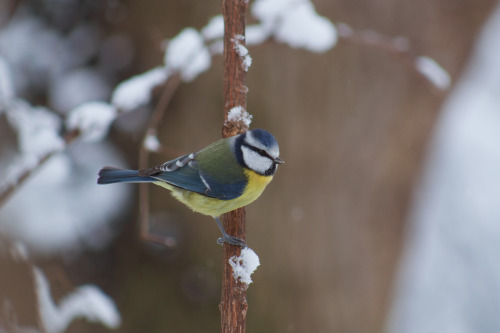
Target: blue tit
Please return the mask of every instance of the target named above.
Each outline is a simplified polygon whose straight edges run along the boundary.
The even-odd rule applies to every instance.
[[[225,231],[218,217],[225,213],[247,205],[257,199],[272,179],[278,165],[284,163],[279,157],[279,146],[274,136],[264,129],[255,129],[233,137],[222,139],[211,144],[200,151],[185,155],[152,168],[141,170],[126,170],[109,167],[102,168],[99,173],[98,184],[105,184],[125,182],[137,183],[142,182],[150,182],[170,190],[173,196],[196,212],[213,217],[222,233],[222,238],[218,239],[219,244],[225,243],[245,247],[244,240],[228,235]]]

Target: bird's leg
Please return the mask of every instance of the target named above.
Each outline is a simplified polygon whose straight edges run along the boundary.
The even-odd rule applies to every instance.
[[[229,244],[242,247],[242,248],[246,248],[247,246],[244,240],[241,239],[233,236],[228,235],[224,229],[218,217],[213,217],[222,233],[223,237],[219,238],[217,241],[218,244],[228,243]]]

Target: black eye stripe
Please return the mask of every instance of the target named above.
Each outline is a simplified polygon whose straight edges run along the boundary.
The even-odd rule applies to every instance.
[[[244,142],[243,141],[240,145],[239,154],[242,154],[243,147],[245,147],[255,152],[264,157],[268,158],[273,162],[269,168],[263,172],[254,170],[256,172],[262,175],[269,176],[273,175],[277,169],[277,165],[273,158],[264,150],[261,149],[250,145]],[[239,155],[241,159],[241,164],[246,167],[249,168],[242,156],[243,155]]]
[[[267,153],[263,150],[261,149],[256,149],[256,150],[259,154],[259,155],[268,157]]]
[[[272,160],[273,159],[266,151],[256,147],[249,145],[245,143],[243,143],[243,147],[244,146],[250,149],[255,152],[264,157],[266,157]]]

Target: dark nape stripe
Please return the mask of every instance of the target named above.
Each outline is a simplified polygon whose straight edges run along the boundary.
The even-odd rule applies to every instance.
[[[236,156],[237,160],[240,165],[248,168],[248,167],[245,163],[244,159],[243,158],[243,153],[241,147],[242,147],[244,143],[244,139],[246,135],[246,132],[237,137],[234,146],[233,145],[234,153]]]

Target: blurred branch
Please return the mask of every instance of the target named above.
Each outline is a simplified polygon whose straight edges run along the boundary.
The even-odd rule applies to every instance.
[[[245,15],[249,1],[241,0],[222,0],[222,7],[224,22],[224,97],[224,125],[222,129],[222,137],[229,137],[243,132],[249,128],[240,122],[229,122],[228,113],[233,107],[240,106],[246,110],[246,88],[245,84],[246,74],[241,58],[234,46],[235,40],[244,45],[245,41]],[[231,257],[240,256],[241,248],[225,243],[223,250],[223,274],[221,302],[219,306],[221,313],[221,329],[222,333],[235,332],[245,332],[245,324],[247,309],[246,291],[247,285],[239,280],[234,278],[232,268],[229,263]],[[246,211],[244,207],[223,215],[223,225],[228,234],[244,240],[246,239]]]
[[[348,25],[340,22],[337,26],[338,35],[340,39],[346,42],[371,47],[379,50],[391,56],[399,61],[409,69],[414,74],[422,79],[431,86],[432,90],[437,94],[442,94],[447,88],[446,84],[442,85],[436,84],[431,75],[423,73],[418,66],[419,58],[413,54],[409,40],[405,37],[398,37],[392,38],[381,34],[372,30],[355,31]]]
[[[10,182],[0,193],[0,207],[2,207],[5,203],[14,193],[29,177],[32,173],[40,167],[54,155],[60,151],[53,151],[41,157],[36,165],[22,172],[20,176],[14,182]],[[68,131],[63,137],[65,142],[66,146],[75,140],[79,135],[79,131]]]
[[[139,169],[146,169],[148,166],[150,152],[147,148],[144,143],[148,135],[156,135],[159,124],[166,110],[181,82],[181,76],[179,72],[170,78],[166,83],[157,105],[150,119],[144,138],[143,143],[140,148],[139,155]],[[140,235],[143,240],[153,242],[161,245],[168,246],[168,241],[163,236],[151,233],[149,230],[149,188],[147,183],[139,183],[139,193]]]

